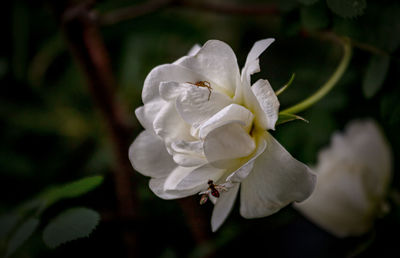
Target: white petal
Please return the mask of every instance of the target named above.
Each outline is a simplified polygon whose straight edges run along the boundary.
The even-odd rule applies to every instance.
[[[176,98],[181,94],[189,88],[186,85],[186,83],[180,83],[172,81],[168,81],[170,82],[161,82],[160,85],[159,91],[160,95],[164,100],[169,101],[175,101]]]
[[[206,164],[195,169],[181,180],[174,189],[175,190],[184,190],[196,188],[197,190],[198,188],[197,192],[204,190],[208,188],[208,183],[207,185],[208,180],[213,180],[214,182],[218,181],[220,177],[224,174],[225,170],[226,169],[219,169],[212,166],[208,164]]]
[[[190,141],[192,142],[187,141],[179,140],[171,143],[170,149],[174,160],[177,164],[181,166],[188,167],[199,166],[207,163],[207,160],[204,155],[203,150],[203,141]]]
[[[150,130],[145,130],[138,136],[132,144],[129,149],[129,158],[133,166],[137,171],[146,176],[157,177],[163,177],[167,175],[177,167],[172,158],[167,151],[161,138],[156,135]]]
[[[240,77],[236,57],[233,51],[226,43],[216,40],[209,40],[204,45],[194,56],[180,59],[177,63],[178,64],[199,73],[217,84],[221,87],[224,88],[228,96],[233,96],[235,89]]]
[[[237,92],[236,96],[235,94],[235,101],[239,101],[236,97],[241,98],[240,102],[244,103],[244,106],[251,111],[254,115],[254,126],[257,127],[261,128],[263,130],[267,130],[268,128],[268,122],[264,112],[261,107],[261,106],[256,97],[251,89],[250,85],[244,83],[236,88],[241,92]]]
[[[196,44],[189,50],[188,55],[189,56],[193,56],[197,54],[201,48],[202,47],[198,44]]]
[[[266,39],[255,42],[247,57],[245,65],[242,70],[242,81],[244,80],[248,81],[249,86],[250,84],[250,75],[260,71],[259,62],[259,56],[274,42],[274,38],[269,38],[267,39]]]
[[[195,169],[197,168],[195,167],[184,167],[178,166],[169,174],[165,182],[164,186],[164,190],[175,190],[178,184]]]
[[[373,121],[367,120],[365,121],[353,121],[346,129],[344,134],[336,133],[333,137],[331,146],[321,152],[315,170],[318,176],[317,186],[313,194],[305,201],[294,206],[308,218],[326,230],[339,237],[355,236],[365,233],[370,229],[384,199],[391,176],[391,151],[379,129]]]
[[[173,141],[176,139],[180,139],[190,141],[196,140],[190,135],[190,127],[179,115],[176,110],[174,102],[173,104],[168,102],[161,110],[157,115],[153,123],[153,126],[156,134],[163,138],[167,142]]]
[[[231,211],[234,205],[235,201],[239,188],[240,184],[238,183],[231,188],[226,192],[220,192],[220,196],[217,200],[214,207],[212,215],[211,220],[212,231],[215,232],[223,223],[224,222]]]
[[[163,178],[152,178],[149,182],[149,187],[153,192],[154,194],[163,199],[169,200],[172,199],[183,198],[191,195],[196,194],[196,192],[184,191],[165,191],[164,189],[165,181],[168,179],[165,177]]]
[[[189,51],[187,55],[188,56],[193,56],[198,53],[198,52],[201,48],[202,47],[198,44],[195,44]],[[185,55],[184,57],[182,57],[175,61],[174,64],[178,64],[183,60],[180,60],[186,57]]]
[[[277,97],[274,91],[267,80],[259,79],[251,88],[251,89],[256,97],[263,111],[267,121],[267,129],[275,129],[275,124],[278,118],[279,105],[280,105]]]
[[[174,152],[184,153],[189,154],[200,156],[204,156],[203,151],[203,142],[201,141],[186,141],[180,140],[172,143],[171,147]]]
[[[145,104],[153,100],[160,99],[159,90],[160,82],[173,81],[181,83],[188,82],[195,82],[201,80],[203,78],[193,71],[181,66],[173,64],[165,64],[156,67],[149,73],[145,80],[142,93],[142,99],[144,104]]]
[[[239,121],[243,122],[244,126],[246,132],[249,132],[251,128],[254,116],[249,110],[242,106],[235,104],[230,104],[222,109],[217,113],[212,116],[212,117],[203,123],[200,127],[199,135],[201,139],[204,139],[208,133],[216,128],[233,121]]]
[[[215,197],[211,194],[210,193],[208,197],[211,202],[215,205],[218,199],[219,198]]]
[[[390,173],[392,164],[391,159],[392,157],[390,149],[379,128],[372,120],[361,121],[357,120],[348,125],[344,134],[335,133],[332,142],[332,146],[328,149],[322,151],[319,156],[319,164],[329,164],[332,156],[333,156],[339,159],[348,160],[353,163],[364,164],[367,168],[374,170],[370,177],[378,175],[382,178],[388,177]],[[374,186],[379,185],[375,180],[371,178]]]
[[[253,169],[254,165],[254,160],[250,160],[252,161],[248,162],[242,166],[237,170],[229,175],[226,180],[227,181],[233,183],[239,183],[245,179],[250,173]]]
[[[140,123],[144,128],[149,130],[153,130],[152,123],[153,125],[151,118],[148,119],[145,113],[145,109],[144,106],[141,106],[136,109],[135,110],[135,114],[137,118]]]
[[[266,142],[263,137],[259,137],[257,140],[257,147],[256,151],[250,159],[237,170],[230,174],[226,179],[227,182],[236,183],[242,182],[250,173],[253,169],[255,160],[265,151],[266,147]]]
[[[215,129],[208,134],[205,139],[203,145],[204,149],[204,153],[207,159],[211,163],[216,167],[223,168],[227,168],[227,164],[233,163],[232,159],[236,159],[248,156],[253,153],[256,148],[255,142],[244,129],[242,124],[238,122],[232,122]]]
[[[180,115],[186,122],[190,124],[194,127],[198,127],[202,122],[208,119],[226,106],[232,103],[232,100],[225,95],[220,93],[216,91],[211,91],[211,96],[208,89],[204,87],[200,87],[190,84],[186,84],[188,89],[179,96],[176,101],[176,107]]]
[[[294,201],[301,201],[307,198],[312,192],[314,188],[316,178],[307,166],[293,158],[272,136],[265,132],[265,138],[267,142],[267,147],[263,154],[256,159],[253,170],[242,182],[240,212],[243,217],[248,218],[255,218],[267,216],[276,212],[283,207]]]
[[[373,214],[376,210],[373,205],[368,199],[366,190],[362,178],[362,173],[358,173],[352,168],[342,163],[332,168],[327,176],[318,176],[318,182],[315,190],[309,198],[303,202],[295,204],[295,207],[303,213],[308,218],[321,227],[339,237],[343,237],[351,235],[360,235],[366,232],[372,226]]]
[[[205,157],[198,156],[194,156],[189,154],[178,153],[174,153],[173,155],[173,159],[175,163],[176,163],[180,166],[185,167],[190,167],[199,166],[207,163],[207,161]]]
[[[135,112],[136,117],[144,128],[150,130],[154,130],[153,126],[153,122],[154,122],[156,116],[162,108],[166,103],[166,102],[160,99],[155,99],[136,109]]]

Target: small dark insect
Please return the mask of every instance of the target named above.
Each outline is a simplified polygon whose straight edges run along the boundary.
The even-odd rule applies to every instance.
[[[186,82],[193,85],[194,85],[198,87],[204,87],[208,89],[209,91],[208,101],[209,100],[210,100],[211,93],[213,89],[212,88],[210,82],[206,81],[197,81],[196,83]]]
[[[206,203],[209,198],[209,194],[217,198],[220,197],[220,192],[218,191],[227,191],[226,187],[225,187],[222,185],[215,185],[213,182],[213,180],[208,180],[208,182],[207,182],[209,186],[207,190],[203,192],[200,192],[201,196],[200,203],[201,205],[205,203]]]
[[[218,198],[220,196],[219,192],[216,188],[216,187],[211,179],[210,181],[209,179],[208,183],[210,191],[211,189],[211,193],[214,197]]]

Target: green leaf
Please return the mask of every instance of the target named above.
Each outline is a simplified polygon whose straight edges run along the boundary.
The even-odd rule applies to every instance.
[[[299,2],[305,5],[311,5],[319,1],[320,0],[296,0]]]
[[[21,217],[19,214],[15,213],[7,213],[9,214],[5,214],[0,217],[0,239],[6,238],[7,236],[16,225],[21,218]]]
[[[294,80],[295,76],[295,73],[293,73],[290,78],[288,82],[281,88],[274,93],[278,96],[282,93],[291,85]]]
[[[368,65],[364,76],[363,81],[362,87],[365,98],[370,98],[374,96],[379,90],[382,86],[388,71],[390,62],[390,58],[387,56],[381,56],[376,55],[372,56]]]
[[[366,7],[366,0],[327,0],[327,4],[330,9],[336,14],[344,18],[350,18],[362,15],[363,14]]]
[[[20,225],[15,232],[11,237],[8,243],[8,246],[6,256],[7,257],[16,251],[33,233],[36,229],[39,223],[39,220],[35,218],[30,218]]]
[[[69,209],[60,214],[48,224],[45,228],[43,232],[43,239],[47,246],[54,248],[62,244],[79,238],[88,237],[91,232],[95,229],[100,219],[100,215],[96,211],[86,208],[75,208]]]
[[[45,199],[47,207],[54,203],[66,198],[73,198],[78,197],[92,190],[100,185],[103,181],[103,176],[93,176],[91,177],[84,178],[77,181],[71,182],[61,186],[55,186],[45,191],[44,193],[40,194],[40,199]]]
[[[277,119],[276,125],[278,125],[295,120],[301,120],[307,123],[309,121],[300,116],[294,114],[284,113],[279,113],[278,120]]]
[[[329,24],[329,14],[327,9],[325,5],[321,3],[311,6],[306,6],[301,8],[300,13],[301,20],[302,26],[303,27],[308,30],[316,30],[326,28]]]

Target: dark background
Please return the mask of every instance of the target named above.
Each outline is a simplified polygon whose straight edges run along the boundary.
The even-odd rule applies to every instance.
[[[346,17],[347,7],[337,12],[326,0],[244,1],[208,1],[210,6],[198,4],[205,1],[149,1],[163,4],[149,9],[147,2],[130,0],[104,0],[85,6],[82,15],[66,21],[63,15],[82,2],[17,0],[2,3],[1,13],[0,68],[0,213],[6,213],[49,186],[75,180],[90,175],[105,175],[104,184],[82,197],[61,201],[43,212],[38,229],[12,257],[128,257],[128,253],[137,257],[201,257],[213,255],[217,257],[399,257],[400,207],[396,197],[400,186],[398,173],[400,142],[400,90],[398,77],[400,70],[400,5],[397,0],[369,1],[349,1],[367,4],[362,10],[350,10],[355,17]],[[148,179],[130,169],[131,190],[136,199],[132,214],[123,212],[118,197],[116,174],[127,170],[115,146],[119,140],[125,149],[142,129],[134,115],[134,109],[142,104],[140,96],[144,79],[151,69],[160,64],[172,62],[185,54],[196,43],[203,44],[210,39],[219,39],[229,44],[238,56],[239,68],[243,65],[248,52],[256,40],[271,37],[277,39],[260,58],[261,72],[252,79],[267,78],[275,90],[285,84],[293,72],[297,76],[289,89],[279,96],[281,108],[289,107],[308,96],[326,81],[339,63],[342,52],[336,41],[326,39],[325,35],[350,37],[354,44],[352,60],[346,72],[334,89],[318,103],[301,114],[309,123],[298,121],[281,125],[272,133],[293,156],[311,166],[316,163],[318,150],[329,144],[332,132],[342,129],[352,119],[370,117],[380,124],[392,149],[394,158],[393,177],[388,197],[391,208],[388,214],[376,220],[374,230],[360,237],[338,239],[315,226],[290,207],[286,207],[276,214],[262,219],[248,220],[240,217],[237,203],[228,219],[217,233],[210,233],[211,204],[198,206],[198,196],[180,201],[166,201],[158,198],[147,188]],[[90,237],[71,242],[54,249],[47,248],[42,241],[41,230],[60,211],[73,206],[86,206],[98,211],[103,219]],[[108,100],[102,102],[95,92],[100,88],[88,86],[96,75],[95,69],[85,67],[88,58],[79,54],[87,46],[80,41],[81,31],[93,30],[105,47],[115,81]],[[112,121],[107,120],[107,101],[111,101],[121,112],[119,118],[127,132],[113,136]],[[117,10],[131,6],[138,7],[128,12],[133,16],[120,21],[105,19]],[[365,81],[366,76],[383,80],[370,89]],[[388,69],[370,61],[381,58],[388,59]],[[134,239],[132,246],[126,239]],[[219,5],[226,8],[209,8]],[[269,7],[263,10],[260,5]]]

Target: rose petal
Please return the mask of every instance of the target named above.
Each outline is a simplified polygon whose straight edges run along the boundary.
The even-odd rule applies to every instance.
[[[386,194],[391,176],[391,151],[377,125],[371,120],[360,121],[356,120],[348,125],[344,134],[336,133],[332,138],[331,146],[320,152],[318,162],[315,170],[318,176],[317,184],[314,192],[308,199],[301,203],[295,205],[304,215],[326,230],[339,237],[355,236],[363,234],[369,230]]]
[[[237,170],[230,174],[226,179],[227,182],[236,183],[242,182],[251,172],[253,169],[255,160],[265,151],[266,147],[266,142],[263,137],[259,137],[257,140],[257,148],[255,152],[251,158]]]
[[[381,173],[390,174],[391,166],[392,162],[391,161],[392,155],[390,149],[386,140],[383,136],[379,128],[373,120],[356,121],[356,120],[348,125],[344,134],[336,134],[334,135],[330,149],[323,150],[319,155],[318,164],[326,164],[331,163],[331,157],[336,157],[339,159],[348,160],[353,163],[364,164],[375,172],[370,174],[371,178],[374,175],[381,175]],[[377,187],[376,181],[372,179],[373,185]]]
[[[195,188],[199,190],[196,191],[199,192],[208,188],[208,183],[207,185],[208,180],[213,180],[214,182],[218,180],[224,173],[226,169],[219,169],[212,166],[208,164],[204,165],[194,169],[180,181],[174,189],[175,190],[184,190],[191,189]]]
[[[205,122],[201,124],[199,132],[200,139],[204,139],[208,133],[216,128],[233,121],[243,121],[245,131],[248,132],[250,131],[254,117],[254,116],[249,110],[242,106],[235,104],[230,104],[222,109]]]
[[[178,166],[169,174],[165,182],[164,186],[164,190],[175,190],[178,184],[195,169],[198,167],[184,167]]]
[[[135,114],[139,122],[142,126],[144,128],[149,130],[153,130],[153,125],[152,127],[153,122],[152,118],[147,118],[146,114],[145,113],[146,110],[145,110],[144,106],[141,106],[136,109],[135,110]]]
[[[188,56],[193,56],[198,53],[198,52],[201,48],[202,47],[198,44],[195,44],[189,51],[187,55]],[[180,60],[187,57],[185,56],[184,56],[180,58],[174,62],[174,64],[178,64],[182,61]]]
[[[176,163],[180,166],[185,167],[190,167],[199,166],[207,163],[207,161],[205,157],[194,156],[190,154],[174,153],[173,155],[173,159],[175,163]]]
[[[209,40],[204,45],[194,56],[183,58],[176,63],[205,76],[220,86],[225,89],[227,96],[233,96],[235,89],[240,77],[239,70],[237,63],[236,57],[232,49],[226,43],[216,40]]]
[[[236,159],[247,156],[253,153],[256,147],[254,140],[249,135],[245,130],[242,123],[237,122],[233,122],[224,125],[215,129],[208,134],[205,139],[203,145],[204,149],[204,153],[208,161],[216,167],[221,168],[227,168],[229,163],[233,164],[232,159]]]
[[[198,191],[197,192],[191,191],[174,191],[172,190],[168,191],[164,190],[165,181],[167,180],[167,176],[163,178],[152,178],[149,182],[149,187],[153,192],[155,195],[163,199],[169,200],[172,199],[183,198],[197,193]]]
[[[237,183],[231,188],[226,192],[222,191],[221,193],[220,191],[220,196],[217,200],[214,207],[212,215],[211,220],[212,231],[215,232],[223,223],[224,222],[231,211],[234,205],[235,201],[239,188],[240,184]]]
[[[186,141],[180,140],[172,143],[171,148],[174,152],[176,152],[190,154],[198,156],[203,156],[204,158],[203,147],[203,142],[201,141]]]
[[[250,75],[260,71],[259,62],[259,56],[274,42],[274,38],[270,38],[266,39],[255,42],[247,57],[245,65],[242,70],[241,77],[242,75],[242,81],[247,81],[249,86],[250,84],[251,86],[250,79]]]
[[[157,115],[153,123],[153,126],[156,134],[163,138],[167,143],[175,140],[176,139],[180,139],[188,141],[192,141],[197,140],[190,135],[190,127],[179,115],[176,110],[174,103],[166,103]]]
[[[200,87],[190,84],[186,84],[188,89],[184,92],[176,99],[176,108],[181,117],[188,123],[194,127],[198,127],[202,122],[208,119],[226,106],[232,103],[232,100],[225,95],[215,91],[211,92],[211,96],[208,89],[204,87]]]
[[[203,79],[203,77],[197,73],[184,67],[174,64],[165,64],[156,67],[149,73],[145,80],[142,92],[142,99],[144,104],[154,100],[160,99],[159,90],[160,82],[173,81],[180,83],[189,82],[195,82]]]
[[[131,145],[129,149],[129,158],[133,166],[137,171],[146,176],[157,177],[163,177],[167,175],[177,167],[172,158],[167,151],[161,138],[156,135],[150,130],[146,130],[139,134],[139,135]]]
[[[167,101],[175,101],[177,97],[187,90],[188,90],[188,85],[187,87],[186,83],[180,83],[171,81],[169,82],[164,82],[160,83],[159,93],[162,98]]]
[[[193,56],[197,54],[201,48],[202,47],[198,44],[196,44],[189,50],[188,55],[189,56]]]
[[[187,141],[179,140],[171,143],[170,149],[174,160],[178,165],[186,167],[190,167],[202,165],[207,163],[206,159],[203,152],[203,141],[193,141],[189,142]]]
[[[261,108],[264,112],[264,114],[260,114],[266,116],[267,125],[267,129],[275,129],[275,124],[278,118],[279,105],[280,105],[277,97],[274,91],[268,81],[260,79],[251,87],[251,89],[260,104]]]
[[[274,213],[291,202],[296,201],[301,201],[307,198],[313,191],[316,179],[314,175],[307,166],[293,158],[272,136],[265,132],[264,136],[267,143],[267,147],[263,154],[256,159],[253,170],[242,182],[240,212],[243,217],[248,218],[255,218],[267,216]]]
[[[135,110],[135,114],[137,118],[143,127],[146,129],[154,131],[153,124],[155,118],[158,113],[166,103],[162,100],[161,99],[157,99],[151,101],[140,107]]]
[[[173,157],[174,161],[179,165],[181,166],[188,167],[198,166],[207,163],[207,161],[204,155],[203,156],[202,147],[202,142],[198,141],[199,142],[193,142],[179,141],[185,143],[186,146],[181,147],[177,146],[176,142],[171,143],[171,150]],[[195,145],[200,145],[198,146],[192,147]],[[196,149],[191,149],[193,148],[198,148]]]
[[[368,198],[367,192],[365,187],[362,183],[362,173],[358,173],[354,171],[354,167],[349,169],[348,164],[342,164],[330,167],[329,175],[322,177],[318,176],[318,182],[312,195],[305,201],[295,205],[296,208],[318,225],[337,236],[342,237],[353,235],[360,235],[368,231],[372,223],[371,211],[375,211],[373,205]]]

